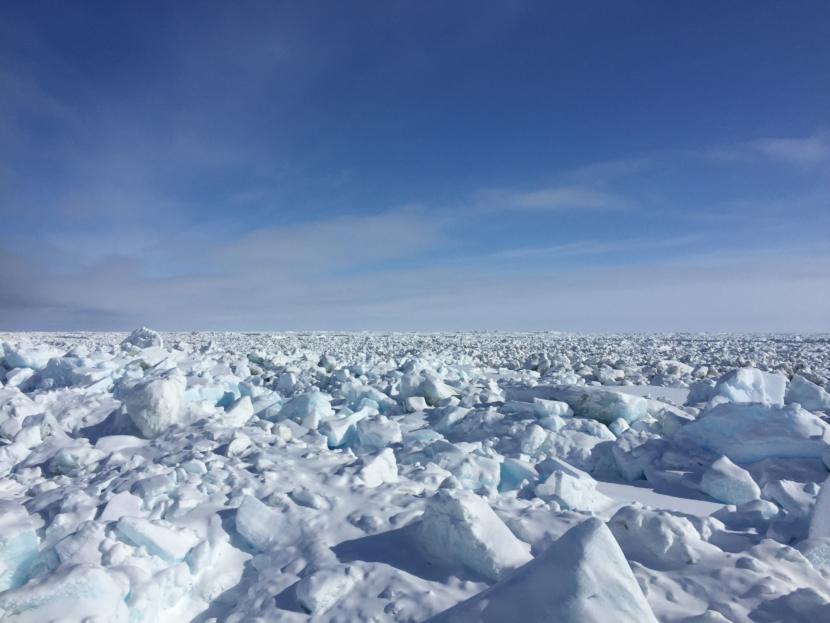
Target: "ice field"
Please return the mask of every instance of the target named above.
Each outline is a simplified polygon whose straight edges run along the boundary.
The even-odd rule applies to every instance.
[[[0,620],[12,622],[405,621],[464,622],[485,621],[769,623],[830,620],[830,336],[504,334],[159,333],[142,328],[132,333],[0,333]]]

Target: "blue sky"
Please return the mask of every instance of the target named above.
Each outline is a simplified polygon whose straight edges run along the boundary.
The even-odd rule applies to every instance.
[[[6,3],[0,11],[0,329],[127,329],[142,323],[161,329],[279,330],[308,329],[658,331],[830,331],[830,4],[823,2],[638,3],[292,2],[46,2]]]

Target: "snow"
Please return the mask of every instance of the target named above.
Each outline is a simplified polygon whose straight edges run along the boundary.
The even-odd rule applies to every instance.
[[[637,505],[630,505],[619,509],[608,522],[609,527],[629,560],[634,560],[654,569],[671,569],[696,563],[703,557],[714,554],[719,551],[716,547],[704,541],[699,531],[689,519],[682,515],[668,511],[646,509]]]
[[[737,622],[823,620],[830,598],[829,422],[824,400],[830,374],[827,336],[477,334],[205,333],[158,334],[142,330],[133,342],[126,333],[1,334],[0,454],[0,619],[15,621],[223,622],[286,621],[562,620],[727,621]]]
[[[430,623],[501,623],[507,621],[521,621],[525,623],[543,623],[554,620],[558,623],[648,623],[657,621],[637,582],[621,550],[605,525],[599,519],[587,519],[559,538],[551,547],[498,584],[462,603],[430,619]]]

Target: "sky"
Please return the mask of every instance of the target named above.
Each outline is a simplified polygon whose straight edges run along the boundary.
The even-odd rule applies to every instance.
[[[435,1],[263,2],[77,2],[28,0],[0,4],[0,330],[127,330],[143,324],[161,330],[462,330],[830,332],[830,4],[825,1],[641,2],[441,2]]]

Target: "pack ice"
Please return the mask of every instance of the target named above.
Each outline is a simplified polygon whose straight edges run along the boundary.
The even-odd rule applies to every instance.
[[[71,621],[122,622],[372,621],[775,622],[830,620],[830,340],[827,336],[476,334],[160,333],[144,327],[130,333],[0,334],[0,619],[14,622]]]

